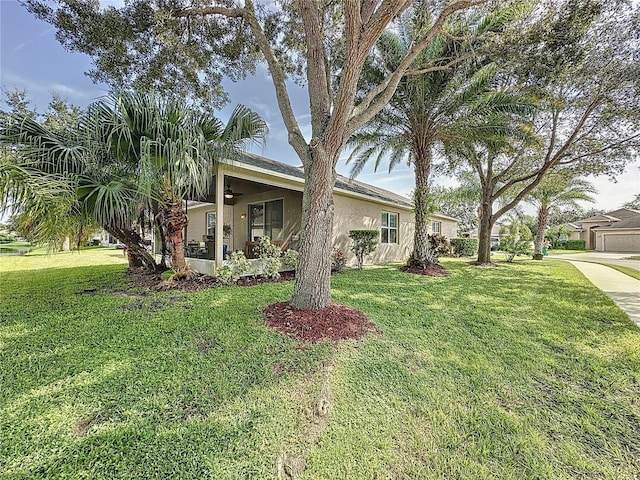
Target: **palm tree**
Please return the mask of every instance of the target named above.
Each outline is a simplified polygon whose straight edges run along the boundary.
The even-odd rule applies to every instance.
[[[140,189],[149,201],[158,205],[158,218],[167,243],[171,246],[172,264],[176,278],[189,276],[191,272],[185,261],[183,232],[188,224],[188,219],[183,207],[185,199],[202,197],[208,195],[218,158],[234,156],[244,147],[247,141],[257,141],[264,138],[268,130],[266,122],[254,112],[244,106],[238,105],[225,125],[212,114],[194,111],[186,102],[174,99],[162,98],[147,93],[124,93],[112,97],[96,106],[102,126],[107,132],[112,153],[118,158],[138,166]]]
[[[576,178],[576,173],[566,170],[547,175],[541,183],[529,194],[528,198],[533,204],[537,206],[537,231],[534,243],[534,258],[541,259],[545,236],[550,214],[553,209],[558,209],[569,206],[577,206],[577,201],[586,201],[593,202],[594,198],[590,194],[597,193],[596,188],[584,179]]]
[[[415,214],[414,246],[409,265],[424,268],[438,260],[431,252],[428,236],[429,216],[432,205],[429,186],[433,159],[437,148],[444,152],[457,143],[474,141],[504,128],[504,122],[491,122],[487,118],[497,119],[499,113],[513,113],[521,110],[522,100],[504,90],[494,90],[497,68],[495,64],[476,59],[459,63],[452,68],[405,76],[387,107],[368,125],[351,138],[349,144],[353,149],[347,162],[355,162],[350,175],[355,178],[370,160],[374,159],[376,170],[383,160],[388,160],[390,173],[403,159],[414,165],[415,187],[413,195]],[[438,36],[415,64],[418,71],[420,63],[431,64],[436,59],[452,59],[469,52],[470,44],[456,40],[473,30],[478,34],[499,30],[511,15],[502,11],[502,16],[484,18],[472,24],[452,26],[448,35]],[[403,22],[399,33],[385,32],[378,45],[379,58],[370,75],[381,77],[394,70],[412,44],[413,24]]]
[[[29,116],[19,115],[9,115],[3,119],[0,129],[0,140],[6,152],[2,165],[3,179],[0,183],[0,194],[4,199],[2,207],[7,208],[10,202],[13,210],[21,213],[22,223],[30,227],[31,233],[38,242],[56,243],[73,228],[80,232],[99,225],[125,245],[129,254],[130,266],[144,265],[151,269],[156,269],[155,259],[145,248],[134,224],[137,210],[142,200],[139,195],[134,173],[121,165],[110,155],[108,146],[98,133],[103,132],[95,125],[102,125],[89,115],[82,116],[77,123],[62,130],[53,130]]]

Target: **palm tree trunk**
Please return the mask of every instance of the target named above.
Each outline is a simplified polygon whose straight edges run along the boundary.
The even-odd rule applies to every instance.
[[[167,242],[172,245],[172,267],[176,272],[178,278],[189,275],[191,271],[187,265],[184,253],[184,229],[188,224],[188,218],[184,211],[181,201],[172,202],[168,199],[165,205],[160,212],[160,220],[164,228]]]
[[[415,220],[414,243],[413,251],[408,265],[420,268],[425,268],[437,262],[433,256],[429,239],[429,180],[431,164],[431,159],[428,153],[420,158],[415,157],[414,164],[415,179],[414,202],[414,214]]]
[[[479,239],[478,254],[478,263],[491,263],[491,231],[495,221],[492,217],[492,204],[490,199],[485,197],[482,201],[479,216],[479,224],[478,235]]]
[[[332,158],[319,147],[314,154],[314,159],[305,170],[305,179],[306,185],[303,196],[303,213],[301,241],[301,256],[296,275],[295,286],[291,304],[295,308],[305,310],[319,310],[329,305],[331,301],[330,286],[331,258],[331,245],[333,230],[334,207],[333,196],[333,187],[335,182],[334,163]],[[310,181],[313,175],[314,182]]]
[[[130,268],[144,266],[152,271],[157,271],[157,265],[154,258],[146,249],[142,243],[142,239],[138,233],[130,229],[113,226],[104,226],[106,231],[120,242],[126,246],[129,265]]]
[[[537,222],[537,231],[535,241],[535,254],[542,255],[542,249],[544,244],[545,232],[548,224],[549,216],[549,207],[543,203],[540,207],[538,211]]]

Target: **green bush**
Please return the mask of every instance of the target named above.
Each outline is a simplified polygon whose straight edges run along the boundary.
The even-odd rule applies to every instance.
[[[228,263],[215,270],[214,277],[221,285],[232,285],[246,272],[248,272],[251,266],[251,262],[245,257],[244,253],[240,251],[237,251],[227,255],[226,259]]]
[[[586,246],[586,241],[584,240],[567,240],[566,243],[566,247],[564,247],[568,250],[585,250]]]
[[[565,240],[559,240],[555,242],[553,242],[553,248],[558,249],[567,249],[567,241]]]
[[[501,238],[498,246],[498,250],[502,251],[506,258],[507,262],[511,263],[516,256],[530,254],[533,249],[532,235],[530,230],[520,217],[513,217],[510,224],[504,225],[500,229]]]
[[[476,255],[478,248],[479,240],[474,238],[451,238],[450,242],[453,253],[458,256],[472,256]]]
[[[378,238],[379,234],[379,230],[349,230],[349,236],[353,242],[352,248],[357,260],[357,266],[359,270],[362,270],[364,259],[364,257],[374,251],[377,245]]]

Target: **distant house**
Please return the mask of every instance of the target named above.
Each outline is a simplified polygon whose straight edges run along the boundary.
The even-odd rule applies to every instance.
[[[586,249],[607,252],[640,252],[640,211],[626,208],[622,208],[604,214],[600,214],[565,225],[569,231],[567,239],[581,239],[585,241]]]
[[[203,273],[211,273],[215,265],[221,265],[225,252],[241,250],[250,258],[257,239],[265,235],[284,246],[297,249],[301,231],[304,169],[251,154],[245,154],[239,159],[223,161],[219,164],[212,193],[208,197],[186,203],[189,222],[185,238],[189,262],[193,268]],[[411,252],[414,232],[413,204],[405,197],[383,189],[338,175],[334,190],[334,221],[332,245],[345,253],[349,264],[355,264],[355,258],[350,250],[349,229],[377,229],[380,233],[378,248],[366,259],[370,263],[377,264],[406,261]],[[457,220],[435,212],[431,217],[431,231],[442,234],[449,238],[457,236]]]

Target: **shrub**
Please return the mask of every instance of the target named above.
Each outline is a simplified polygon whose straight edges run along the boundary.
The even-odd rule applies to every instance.
[[[505,255],[507,262],[511,263],[516,255],[526,255],[532,253],[532,235],[530,230],[523,222],[518,219],[513,219],[511,224],[501,227],[500,234],[504,235],[497,248],[502,251]]]
[[[436,258],[442,255],[451,255],[451,247],[448,240],[444,235],[438,234],[429,234],[428,236],[430,244],[431,249],[434,253]]]
[[[282,263],[285,267],[293,268],[295,271],[298,267],[300,256],[299,252],[293,249],[289,249],[282,255]]]
[[[339,249],[334,247],[332,251],[331,258],[331,273],[342,273],[346,265],[346,257],[343,251]]]
[[[552,243],[553,248],[558,249],[567,249],[567,240],[559,240]]]
[[[566,243],[566,247],[564,247],[568,250],[585,250],[586,246],[586,241],[584,240],[567,240]]]
[[[363,267],[364,257],[374,251],[376,247],[379,234],[379,230],[349,230],[349,236],[353,242],[352,248],[357,260],[357,266],[360,271]]]
[[[279,258],[282,254],[282,249],[278,246],[271,243],[269,236],[264,236],[259,238],[258,243],[254,248],[254,250],[258,257],[262,259],[267,258],[272,258],[276,257]]]
[[[279,246],[272,244],[268,236],[264,236],[259,239],[258,244],[255,248],[255,250],[263,266],[263,273],[266,278],[279,278],[279,271],[282,265],[282,250]]]
[[[479,240],[474,238],[453,238],[449,240],[454,254],[458,256],[472,256],[476,255],[478,248]]]
[[[226,256],[228,263],[215,270],[214,276],[218,282],[224,285],[232,285],[239,279],[241,275],[249,270],[251,266],[251,262],[246,258],[243,252],[237,251]]]

